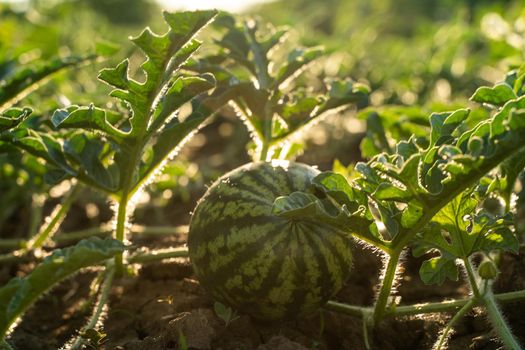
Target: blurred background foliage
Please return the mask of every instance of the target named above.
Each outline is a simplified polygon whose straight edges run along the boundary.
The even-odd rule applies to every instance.
[[[350,77],[371,87],[370,105],[377,108],[363,110],[356,119],[354,111],[332,117],[309,132],[301,142],[309,149],[298,160],[318,165],[323,169],[331,168],[335,158],[340,169],[380,150],[365,144],[362,155],[359,146],[364,136],[371,136],[379,122],[391,139],[406,138],[409,134],[424,135],[430,112],[464,106],[477,87],[492,84],[503,79],[507,69],[522,65],[525,46],[525,8],[521,0],[280,0],[252,6],[242,15],[258,17],[277,26],[290,26],[292,39],[305,46],[323,45],[329,54],[310,67],[303,79],[312,85],[319,84],[318,76]],[[55,57],[92,54],[101,48],[119,47],[119,51],[108,58],[57,74],[53,79],[18,104],[34,108],[35,122],[46,126],[54,109],[73,104],[106,104],[109,89],[96,81],[97,72],[103,67],[114,65],[126,57],[131,57],[132,68],[141,56],[126,38],[137,35],[146,26],[159,33],[166,30],[161,19],[161,4],[146,0],[29,0],[0,3],[0,85],[22,69]],[[191,141],[180,160],[169,166],[138,205],[136,220],[164,224],[187,222],[189,211],[210,182],[220,174],[250,160],[245,151],[249,137],[241,122],[230,111],[225,110]],[[43,196],[52,204],[58,201],[48,194],[53,189],[42,180],[45,172],[39,160],[26,155],[0,152],[0,237],[27,235],[38,218],[24,219],[35,214],[34,206],[41,206]],[[110,217],[108,205],[93,194],[85,193],[76,213],[86,225],[95,225]],[[219,35],[210,30],[201,36],[201,40],[219,39]],[[175,216],[165,208],[180,206]],[[102,215],[92,215],[93,209],[94,205]]]

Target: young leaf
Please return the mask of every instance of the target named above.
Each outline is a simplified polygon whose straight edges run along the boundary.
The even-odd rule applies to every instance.
[[[170,25],[170,30],[165,34],[160,36],[155,34],[148,29],[144,30],[138,37],[132,39],[135,45],[139,47],[148,58],[141,66],[143,71],[147,78],[143,84],[128,77],[128,60],[124,61],[115,68],[102,70],[98,78],[117,88],[111,95],[128,103],[133,111],[133,117],[130,121],[132,126],[131,136],[144,135],[151,117],[150,112],[159,94],[167,83],[171,80],[172,76],[189,57],[199,48],[200,44],[192,38],[217,15],[217,11],[196,11],[192,12],[164,13],[164,19]],[[172,114],[173,110],[166,114]]]
[[[98,264],[124,251],[124,245],[120,242],[113,239],[102,239],[94,237],[80,242],[77,245],[63,249],[57,249],[40,264],[28,275],[22,278],[14,278],[6,285],[0,289],[0,338],[4,337],[12,325],[23,312],[29,307],[44,293],[62,280],[71,276],[84,268]]]
[[[420,271],[420,276],[425,283],[434,283],[441,284],[446,277],[456,280],[458,275],[456,263],[456,259],[466,259],[476,252],[489,252],[496,249],[500,249],[506,251],[517,252],[519,245],[516,235],[508,228],[511,223],[508,217],[491,217],[483,210],[477,210],[478,200],[468,193],[464,193],[455,198],[435,215],[430,224],[422,233],[417,243],[416,255],[432,249],[438,249],[441,255],[424,262]]]
[[[28,108],[22,108],[24,109],[16,108],[11,108],[6,110],[0,114],[0,133],[14,128],[27,118],[32,112],[32,110]]]
[[[353,213],[349,212],[346,206],[338,207],[329,199],[319,199],[315,194],[300,192],[295,192],[287,196],[282,196],[277,198],[274,202],[272,209],[272,213],[278,216],[291,220],[297,220],[312,221],[318,223],[322,223],[345,232],[354,233],[360,238],[377,246],[383,246],[384,244],[374,227],[373,221],[365,217],[362,209]]]
[[[512,88],[512,87],[505,83],[500,83],[492,87],[481,87],[477,89],[470,99],[473,101],[480,103],[485,103],[490,104],[496,106],[501,106],[510,100],[517,98],[517,97]]]

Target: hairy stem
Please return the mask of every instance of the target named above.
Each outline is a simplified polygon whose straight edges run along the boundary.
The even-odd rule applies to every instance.
[[[467,276],[469,281],[470,287],[473,293],[476,298],[480,298],[481,294],[478,285],[478,281],[479,279],[476,272],[474,270],[471,262],[469,258],[467,257],[462,259],[464,264]]]
[[[136,253],[128,258],[128,263],[142,263],[155,262],[167,259],[184,257],[188,257],[188,251],[186,247],[176,247],[178,248],[165,249],[153,251],[145,251]]]
[[[486,308],[487,313],[492,324],[500,339],[504,345],[506,349],[511,350],[518,350],[522,349],[522,348],[518,341],[514,336],[510,328],[504,318],[496,302],[495,297],[493,293],[489,287],[483,296],[483,301]]]
[[[61,203],[56,207],[51,215],[47,218],[45,222],[40,229],[39,233],[31,239],[28,243],[27,250],[38,248],[40,247],[55,233],[69,211],[70,207],[74,202],[81,189],[81,185],[75,184],[68,194],[66,194]]]
[[[127,213],[129,196],[125,194],[118,200],[118,207],[116,217],[115,238],[123,243],[126,235],[126,227],[128,223],[128,211]],[[118,275],[122,275],[124,267],[123,264],[123,253],[120,253],[115,256],[115,263],[116,271]]]
[[[449,322],[445,328],[442,332],[438,340],[432,350],[441,350],[446,343],[448,339],[449,334],[451,330],[460,319],[475,306],[475,299],[471,299],[459,310]]]
[[[28,237],[30,238],[38,234],[38,229],[40,224],[42,220],[43,212],[43,208],[45,201],[45,195],[37,193],[32,195],[31,211],[30,216],[28,232]]]
[[[480,306],[483,301],[472,297],[454,300],[446,300],[438,302],[426,303],[421,303],[410,305],[401,305],[387,310],[385,317],[411,316],[416,315],[431,313],[450,312],[459,310],[465,305],[472,300],[474,300],[476,306]],[[333,311],[357,317],[361,317],[373,311],[373,307],[367,307],[351,305],[334,301],[329,301],[324,308]],[[519,291],[508,292],[492,295],[497,302],[504,303],[510,303],[525,300],[525,290],[521,290]]]
[[[401,249],[397,249],[390,254],[386,263],[386,267],[384,271],[381,288],[375,303],[374,310],[374,320],[377,324],[384,316],[387,311],[388,300],[390,296],[395,278],[400,256],[402,251]]]
[[[105,270],[105,276],[100,289],[100,295],[94,307],[93,313],[84,327],[81,329],[80,334],[96,327],[100,320],[104,315],[106,311],[106,307],[109,295],[112,285],[115,274],[115,269],[112,265]],[[80,349],[83,344],[84,344],[85,340],[81,335],[74,340],[68,348],[73,350],[76,349]]]

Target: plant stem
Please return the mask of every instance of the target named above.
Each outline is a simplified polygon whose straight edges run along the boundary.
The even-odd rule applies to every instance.
[[[465,267],[470,286],[473,293],[476,298],[480,298],[481,294],[479,290],[478,283],[479,277],[478,279],[477,274],[474,270],[472,266],[471,262],[468,257],[466,257],[462,259]]]
[[[511,350],[518,350],[522,349],[522,347],[514,336],[511,330],[500,311],[496,302],[495,297],[493,293],[489,287],[483,296],[483,301],[487,311],[487,313],[492,324],[500,339],[504,345],[506,349]]]
[[[7,249],[5,250],[12,249],[18,249],[23,248],[26,246],[27,240],[23,239],[0,239],[0,249]]]
[[[128,223],[128,215],[127,211],[128,203],[128,194],[124,193],[118,202],[118,206],[116,220],[115,234],[115,238],[123,243],[126,235],[126,227]],[[115,257],[115,264],[116,272],[119,276],[122,275],[124,267],[123,264],[123,253],[118,253]]]
[[[153,251],[149,251],[139,252],[131,256],[128,260],[129,263],[142,263],[155,262],[161,260],[175,258],[184,257],[188,257],[188,249],[185,247],[176,247],[178,248],[165,249]]]
[[[345,303],[341,303],[334,301],[328,301],[328,302],[324,307],[325,309],[357,317],[363,317],[364,314],[372,309],[369,307],[364,307],[346,304]]]
[[[261,152],[260,155],[259,160],[265,162],[263,161],[267,161],[268,154],[269,148],[268,142],[264,140],[261,140],[262,144]]]
[[[86,324],[82,329],[80,333],[87,331],[87,330],[95,328],[104,314],[106,309],[106,306],[111,289],[113,281],[115,274],[115,268],[112,266],[108,266],[105,272],[105,276],[100,289],[100,295],[94,307],[93,313]],[[72,343],[68,348],[71,349],[78,349],[84,344],[85,340],[82,336],[78,336]]]
[[[448,338],[448,335],[453,326],[469,311],[474,307],[475,303],[475,299],[470,299],[454,316],[449,322],[446,327],[441,334],[433,349],[437,350],[441,350],[442,347],[446,342]]]
[[[43,212],[43,208],[45,201],[45,195],[38,193],[32,195],[31,211],[30,216],[30,221],[28,231],[28,238],[32,237],[38,233],[38,229],[39,225],[42,220]]]
[[[9,253],[0,255],[0,262],[1,264],[13,262],[21,263],[23,262],[32,260],[33,256],[24,251],[24,252],[21,250]]]
[[[56,207],[51,215],[47,218],[45,222],[40,229],[39,233],[35,236],[28,242],[26,250],[30,250],[32,249],[39,248],[55,233],[69,211],[70,207],[74,202],[81,189],[81,185],[75,184],[68,194],[65,195],[61,203]]]
[[[3,350],[14,350],[9,344],[6,340],[0,340],[0,349]]]
[[[382,285],[375,304],[374,309],[374,322],[379,322],[384,316],[387,311],[387,306],[388,302],[396,275],[396,272],[399,261],[400,256],[402,252],[402,249],[395,249],[388,257],[388,261],[386,262],[386,266],[383,277],[382,281]]]
[[[456,311],[466,305],[469,301],[474,300],[476,306],[481,305],[483,301],[472,297],[454,300],[445,300],[440,302],[426,303],[421,303],[410,305],[401,305],[387,310],[385,317],[411,316],[416,315],[431,313],[447,312]],[[330,301],[325,305],[325,309],[357,317],[361,317],[373,311],[373,307],[366,307],[351,305],[334,301]],[[519,291],[508,292],[492,295],[497,302],[504,303],[508,303],[525,300],[525,290],[521,290]]]
[[[56,243],[64,244],[81,240],[82,239],[94,236],[110,236],[114,231],[111,224],[103,224],[103,225],[86,229],[61,233],[50,238]],[[188,225],[182,225],[174,227],[162,226],[147,226],[135,224],[128,230],[135,235],[142,235],[146,236],[153,235],[183,235],[188,233]],[[22,248],[27,245],[27,241],[23,239],[0,239],[0,249],[13,249]]]
[[[110,224],[105,224],[98,227],[89,228],[89,229],[75,231],[61,234],[54,237],[53,240],[58,243],[67,243],[72,241],[76,241],[93,236],[100,236],[109,235],[114,232]],[[143,235],[147,236],[152,235],[185,235],[188,231],[188,225],[182,225],[174,227],[160,226],[146,226],[135,224],[129,228],[129,232],[135,235]],[[2,242],[0,239],[0,247],[2,246]]]

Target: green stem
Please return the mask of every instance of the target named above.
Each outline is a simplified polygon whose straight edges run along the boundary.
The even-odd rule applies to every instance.
[[[0,239],[0,249],[4,250],[15,249],[22,249],[26,247],[27,241],[28,240],[20,239]]]
[[[74,202],[81,189],[81,185],[77,184],[76,183],[70,191],[63,199],[61,203],[56,207],[51,215],[46,219],[46,223],[42,226],[38,234],[31,239],[28,243],[26,251],[32,249],[39,248],[55,233],[69,211],[71,206]]]
[[[73,241],[76,241],[93,236],[99,236],[110,235],[113,231],[110,224],[97,227],[65,233],[60,234],[53,238],[54,241],[58,243],[65,243]],[[147,236],[152,235],[182,235],[188,232],[188,225],[182,225],[174,227],[158,226],[146,226],[133,224],[128,231],[134,235],[143,235]],[[0,239],[0,247],[2,246]]]
[[[269,149],[269,145],[267,141],[265,140],[261,140],[262,145],[261,152],[259,158],[260,161],[267,161],[268,153]]]
[[[115,238],[123,243],[126,235],[126,228],[128,221],[128,215],[127,211],[128,203],[129,198],[126,192],[119,200],[117,205],[118,205],[116,220]],[[123,261],[123,253],[118,253],[120,254],[115,255],[115,263],[116,271],[118,275],[122,275],[124,270]]]
[[[388,309],[384,317],[411,316],[430,313],[435,313],[456,311],[472,300],[474,301],[476,306],[482,304],[482,299],[477,299],[473,297],[454,300],[445,300],[440,302],[424,303],[409,305],[396,306],[395,308]],[[365,307],[346,304],[333,301],[329,301],[325,306],[325,309],[357,317],[361,317],[373,311],[373,307]],[[508,292],[492,295],[497,302],[504,303],[508,303],[525,300],[525,290],[521,290],[519,291]]]
[[[504,345],[506,349],[511,350],[518,350],[522,349],[522,347],[514,336],[511,330],[500,311],[496,302],[495,297],[491,290],[490,291],[490,287],[483,296],[483,301],[487,311],[487,313],[492,324],[500,339]]]
[[[38,234],[38,226],[42,220],[43,212],[43,208],[45,201],[45,196],[41,194],[37,193],[32,195],[31,211],[30,216],[30,221],[28,231],[28,237],[32,237]]]
[[[188,249],[185,247],[179,247],[175,248],[169,248],[160,250],[139,252],[129,257],[128,262],[131,263],[145,263],[154,262],[166,259],[185,257],[188,257]]]
[[[387,311],[388,298],[389,299],[395,278],[400,256],[402,252],[402,249],[396,249],[389,255],[384,274],[382,281],[382,285],[375,303],[374,310],[374,322],[378,323],[384,316]]]
[[[112,266],[108,267],[105,273],[106,275],[102,283],[100,291],[100,295],[94,307],[93,313],[86,324],[79,333],[81,334],[87,330],[96,328],[101,319],[104,315],[106,311],[106,306],[113,282],[115,274],[115,268]],[[82,336],[78,336],[71,344],[68,348],[71,349],[80,349],[83,344],[84,344],[85,340]]]
[[[20,263],[33,260],[34,257],[26,252],[20,253],[20,251],[16,251],[9,253],[0,255],[0,264],[10,263],[13,262]]]
[[[65,244],[77,241],[94,236],[108,236],[112,234],[114,230],[110,224],[103,224],[103,225],[86,229],[62,233],[51,238],[54,243]],[[134,235],[142,235],[146,236],[153,235],[183,235],[188,233],[188,225],[182,225],[174,227],[160,226],[147,226],[135,224],[128,231]],[[0,249],[14,249],[27,247],[27,241],[23,239],[0,239]]]
[[[474,270],[471,263],[469,258],[468,257],[461,259],[463,260],[467,275],[471,289],[473,293],[476,298],[480,298],[481,294],[478,286],[478,282],[479,278],[478,279],[477,274]]]
[[[471,299],[459,310],[449,322],[446,327],[443,331],[437,342],[437,345],[432,349],[441,350],[443,345],[444,346],[448,338],[448,335],[450,331],[454,326],[466,313],[470,311],[475,304],[475,300]]]
[[[352,305],[341,303],[334,301],[329,301],[324,307],[325,309],[357,317],[363,317],[366,313],[371,311],[371,307],[364,307]]]
[[[8,344],[10,343],[6,343],[8,342],[4,340],[0,340],[0,349],[3,350],[15,350]]]

